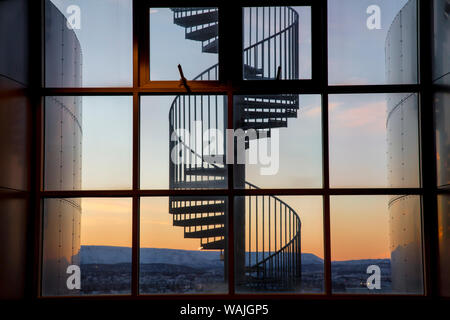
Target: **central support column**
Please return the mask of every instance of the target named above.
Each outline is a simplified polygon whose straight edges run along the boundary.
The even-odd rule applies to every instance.
[[[245,197],[236,197],[234,200],[234,212],[235,256],[235,273],[236,285],[237,287],[245,283],[245,227],[246,223],[245,214]],[[237,189],[245,189],[245,164],[238,164],[238,152],[246,152],[243,150],[238,150],[239,144],[234,137],[234,163],[233,167],[234,175],[234,187]],[[241,97],[234,97],[233,122],[233,126],[235,130],[240,128],[243,126],[241,105],[239,102],[244,99]]]

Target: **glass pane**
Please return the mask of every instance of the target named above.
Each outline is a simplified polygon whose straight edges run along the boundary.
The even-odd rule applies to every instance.
[[[437,181],[439,187],[450,187],[450,93],[436,93],[434,98],[435,114],[436,135],[437,167]]]
[[[356,85],[375,84],[408,84],[417,82],[417,17],[416,0],[328,0],[328,48],[329,84],[352,84]]]
[[[450,84],[450,62],[448,58],[450,55],[450,3],[446,0],[434,0],[433,8],[434,7],[434,28],[433,37],[434,41],[433,52],[433,80],[439,84]]]
[[[75,2],[71,0],[45,0],[46,15],[45,24],[45,85],[49,87],[91,87],[132,86],[132,0],[80,0]]]
[[[329,111],[330,171],[330,184],[334,187],[419,187],[420,183],[419,166],[418,121],[418,95],[409,93],[398,93],[394,94],[359,94],[329,95]]]
[[[438,208],[439,230],[439,246],[440,268],[440,279],[441,295],[445,296],[450,297],[450,273],[447,271],[450,270],[450,195],[438,195]]]
[[[226,229],[227,206],[226,197],[153,197],[151,198],[142,198],[140,216],[141,221],[140,242],[140,293],[145,294],[172,294],[227,293],[226,270],[228,256]]]
[[[200,189],[227,188],[227,167],[225,163],[225,143],[226,113],[227,107],[226,96],[212,95],[193,95],[187,96],[182,95],[178,96],[145,96],[141,98],[141,189]]]
[[[244,49],[243,56],[244,63],[243,72],[244,79],[251,80],[273,80],[277,78],[278,71],[280,71],[280,79],[294,80],[295,79],[311,79],[312,72],[311,61],[311,7],[246,7],[243,11],[244,41],[243,45]]]
[[[285,196],[281,197],[271,196],[249,196],[245,197],[236,197],[234,209],[235,221],[235,268],[236,290],[241,293],[246,292],[264,292],[281,293],[285,292],[306,293],[314,293],[323,292],[324,288],[323,241],[323,224],[322,197],[312,196]]]
[[[132,230],[132,199],[102,198],[68,198],[64,199],[44,199],[43,228],[42,295],[47,296],[105,294],[129,294],[131,290],[131,260]]]
[[[45,97],[45,158],[44,189],[52,190],[130,189],[132,184],[132,97],[125,97],[63,96]]]
[[[321,123],[321,96],[317,95],[281,94],[277,95],[268,95],[234,96],[234,127],[238,129],[234,131],[235,175],[235,187],[242,188],[264,187],[269,188],[320,188],[322,184],[322,146]]]
[[[331,215],[331,247],[332,269],[332,287],[334,293],[365,294],[423,294],[422,240],[421,235],[421,208],[419,196],[382,196],[333,196],[330,203]]]
[[[188,8],[151,8],[149,13],[150,21],[150,80],[180,80],[180,75],[177,67],[179,63],[182,66],[184,75],[188,80],[218,80],[218,57],[219,37],[218,8],[212,7],[190,7]]]

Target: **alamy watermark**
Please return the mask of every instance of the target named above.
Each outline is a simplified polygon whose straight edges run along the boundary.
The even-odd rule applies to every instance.
[[[216,164],[257,164],[261,166],[260,171],[260,175],[274,175],[278,173],[280,160],[279,143],[279,129],[271,129],[269,138],[268,131],[251,129],[226,129],[224,134],[221,129],[215,129],[202,130],[202,121],[195,121],[191,130],[181,128],[173,131],[171,135],[171,141],[176,142],[171,151],[171,161],[175,164],[195,165],[200,166],[205,162]]]
[[[369,265],[366,271],[367,274],[371,274],[368,278],[366,282],[367,288],[370,290],[378,289],[377,290],[381,289],[381,270],[379,266],[375,265]]]

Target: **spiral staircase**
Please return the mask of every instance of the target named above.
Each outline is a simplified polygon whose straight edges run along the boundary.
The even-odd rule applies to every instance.
[[[237,285],[256,290],[291,290],[300,284],[301,272],[301,223],[298,214],[285,202],[274,196],[249,196],[235,201],[234,208],[236,242],[235,257]],[[173,100],[169,114],[170,129],[169,146],[171,153],[169,181],[170,189],[222,189],[228,187],[228,173],[224,155],[225,141],[211,135],[209,129],[216,129],[224,133],[227,125],[227,104],[223,96],[211,95],[179,95]],[[249,44],[244,50],[244,78],[251,80],[277,79],[294,79],[298,78],[298,13],[290,7],[267,7],[261,10],[249,8],[250,27],[274,23],[274,28],[249,30]],[[213,196],[175,196],[169,198],[169,213],[173,215],[173,226],[184,227],[184,238],[200,238],[200,248],[204,250],[221,250],[223,258],[227,260],[226,221],[227,203],[225,197]],[[249,133],[245,139],[245,149],[250,148],[252,139],[269,139],[273,128],[287,127],[289,118],[296,118],[299,107],[298,95],[285,94],[267,95],[235,96],[233,126]],[[185,29],[185,39],[201,42],[203,53],[217,54],[219,46],[218,32],[219,28],[217,7],[173,8],[173,23]],[[235,165],[235,185],[242,188],[257,189],[255,185],[245,181],[245,165]],[[218,65],[216,63],[192,80],[218,80]],[[209,142],[209,148],[205,148],[202,138],[205,131]],[[188,132],[196,132],[193,136],[188,136]]]

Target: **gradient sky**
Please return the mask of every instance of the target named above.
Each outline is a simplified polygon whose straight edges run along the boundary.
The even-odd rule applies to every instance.
[[[329,96],[330,124],[330,181],[333,186],[357,186],[374,187],[387,185],[386,140],[386,98],[384,94],[372,95],[333,95]],[[391,22],[406,0],[383,0],[371,1],[329,0],[329,83],[342,84],[385,84],[384,61],[384,41]],[[132,144],[131,135],[132,97],[83,97],[83,189],[115,188],[131,188],[131,166]],[[76,30],[83,52],[83,86],[126,86],[131,84],[131,13],[130,0],[80,0],[76,1],[52,0],[63,13],[68,4],[77,4],[81,7],[82,29]],[[301,96],[299,118],[289,120],[289,128],[281,130],[281,166],[278,175],[270,177],[259,176],[257,166],[247,166],[247,180],[261,187],[321,187],[321,135],[320,96]],[[333,260],[385,257],[389,256],[387,196],[370,197],[342,197],[331,201],[332,222]],[[153,27],[150,33],[158,50],[152,51],[151,74],[156,79],[179,79],[177,64],[182,63],[186,77],[190,78],[217,61],[217,54],[202,54],[199,42],[184,40],[184,29],[173,24],[171,14],[162,9],[153,9],[150,21],[158,25],[156,33]],[[147,188],[168,188],[168,111],[173,97],[143,97],[142,102],[142,185]],[[82,244],[115,245],[129,246],[131,237],[131,203],[129,199],[83,199],[83,211]],[[194,249],[199,248],[199,240],[187,240],[182,237],[182,228],[172,226],[166,198],[154,199],[141,202],[142,246]],[[302,250],[323,257],[322,213],[321,202],[307,197],[282,197],[300,213],[303,224]],[[366,26],[366,7],[375,3],[381,7],[382,30],[368,30]],[[361,232],[367,218],[376,232]],[[307,57],[301,68],[308,70]]]

